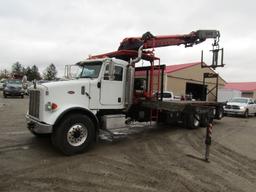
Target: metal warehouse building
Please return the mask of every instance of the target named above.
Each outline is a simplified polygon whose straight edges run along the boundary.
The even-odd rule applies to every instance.
[[[164,71],[164,84],[163,82],[164,91],[172,91],[175,96],[183,96],[187,95],[192,94],[193,98],[197,100],[202,100],[215,101],[217,92],[216,91],[217,88],[224,88],[226,81],[218,75],[215,71],[210,68],[201,68],[201,62],[195,62],[193,63],[179,64],[171,65],[167,65]],[[146,74],[137,73],[136,78],[142,78]],[[156,91],[157,80],[155,72],[154,83],[154,88]],[[205,86],[203,85],[205,73],[210,75],[207,77],[216,77],[214,78],[205,78]]]

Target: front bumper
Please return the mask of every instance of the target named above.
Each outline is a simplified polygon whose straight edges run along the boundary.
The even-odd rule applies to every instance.
[[[39,134],[43,134],[52,133],[53,125],[48,124],[43,122],[41,122],[35,119],[31,116],[27,114],[26,116],[27,124],[27,128],[31,131]]]
[[[24,91],[4,91],[5,96],[6,95],[17,96],[21,96],[25,94]]]
[[[240,110],[228,109],[224,109],[224,113],[226,114],[235,115],[244,115],[245,111],[246,110]]]

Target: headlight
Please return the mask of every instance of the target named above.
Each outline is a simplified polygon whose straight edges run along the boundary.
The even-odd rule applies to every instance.
[[[240,110],[245,110],[245,107],[241,106],[243,107],[240,107]]]

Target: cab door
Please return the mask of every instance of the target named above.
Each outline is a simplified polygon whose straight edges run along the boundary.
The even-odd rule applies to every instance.
[[[109,108],[122,108],[124,105],[124,70],[123,66],[116,64],[107,64],[105,67],[104,73],[103,77],[101,81],[100,100],[100,104]],[[111,71],[111,65],[113,65],[112,68],[113,68]]]

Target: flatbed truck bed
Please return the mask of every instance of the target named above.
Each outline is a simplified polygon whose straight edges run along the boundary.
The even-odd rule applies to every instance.
[[[141,107],[149,109],[152,111],[157,111],[158,119],[153,119],[160,122],[169,123],[182,122],[186,128],[195,128],[201,126],[205,126],[214,119],[221,119],[223,116],[223,106],[226,104],[222,102],[206,101],[152,101],[146,100],[141,102]]]

